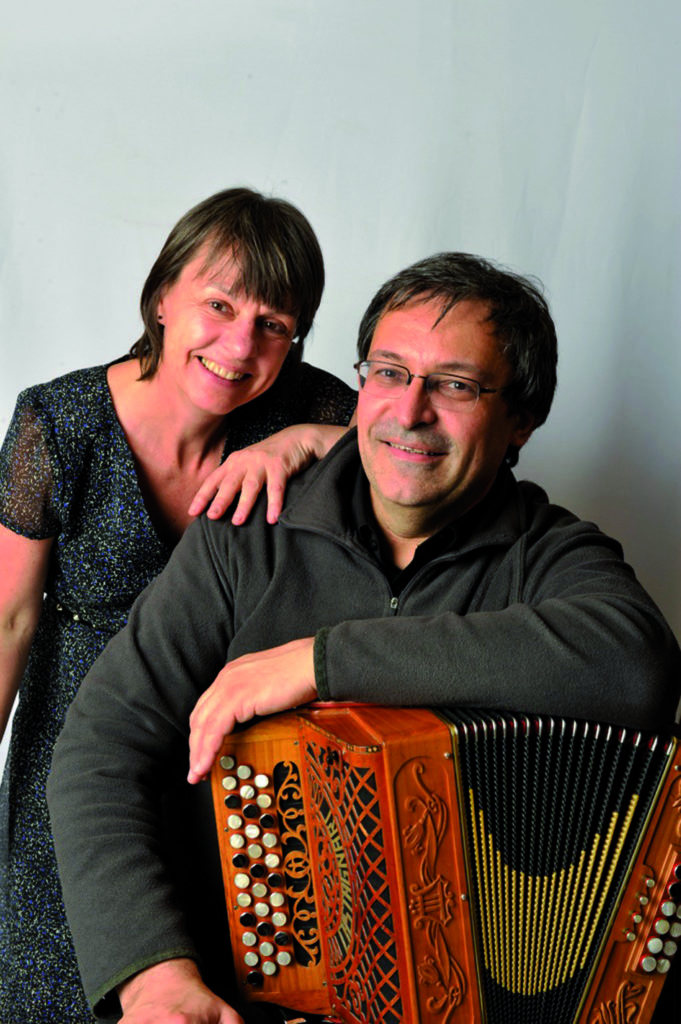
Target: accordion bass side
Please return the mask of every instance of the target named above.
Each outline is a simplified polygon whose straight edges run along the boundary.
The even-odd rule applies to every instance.
[[[273,1002],[300,1012],[331,1013],[346,1024],[524,1024],[627,1024],[648,1022],[681,939],[681,752],[676,739],[573,720],[470,710],[451,712],[355,705],[321,705],[268,718],[226,738],[213,771],[212,782],[235,971],[245,1000]]]

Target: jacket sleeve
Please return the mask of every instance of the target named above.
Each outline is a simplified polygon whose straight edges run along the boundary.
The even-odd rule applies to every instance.
[[[674,720],[681,687],[681,652],[668,624],[621,557],[621,547],[592,525],[550,506],[539,517],[544,523],[521,538],[512,551],[513,571],[497,569],[485,582],[486,599],[466,613],[413,614],[416,602],[407,588],[395,617],[345,622],[319,632],[315,645],[315,668],[320,699],[349,700],[401,705],[476,706],[599,720],[646,730],[668,729]],[[512,576],[515,583],[503,594],[497,590],[498,578]],[[544,521],[553,515],[550,527]]]
[[[141,969],[171,957],[197,955],[177,904],[161,841],[161,795],[188,767],[188,718],[196,700],[224,664],[230,639],[231,599],[216,546],[205,539],[207,521],[201,519],[189,528],[163,573],[135,602],[127,627],[112,640],[87,676],[70,710],[56,749],[48,785],[48,798],[65,901],[87,996],[99,1014],[109,1015],[118,1003],[113,987]],[[224,534],[212,523],[212,537]]]

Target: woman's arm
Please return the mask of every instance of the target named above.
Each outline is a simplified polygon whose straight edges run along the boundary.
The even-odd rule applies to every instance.
[[[267,521],[275,524],[282,509],[288,479],[301,471],[314,461],[322,458],[354,422],[354,416],[348,427],[325,424],[300,424],[288,427],[262,441],[230,454],[223,464],[206,478],[190,505],[189,513],[196,516],[210,503],[207,513],[209,518],[216,519],[222,516],[241,491],[232,519],[235,526],[245,522],[262,487],[266,485],[268,498]]]
[[[30,540],[0,525],[0,564],[2,568],[0,575],[0,739],[4,733],[26,663],[31,643],[40,614],[52,540]]]

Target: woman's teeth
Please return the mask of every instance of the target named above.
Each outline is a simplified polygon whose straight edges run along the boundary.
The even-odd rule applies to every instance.
[[[240,380],[244,378],[246,374],[228,370],[227,369],[212,361],[202,357],[200,357],[201,363],[211,372],[223,379],[230,380]]]

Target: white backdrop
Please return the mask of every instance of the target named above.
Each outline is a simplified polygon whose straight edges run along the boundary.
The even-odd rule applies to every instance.
[[[552,415],[521,456],[519,473],[542,482],[552,497],[621,539],[625,553],[676,629],[681,633],[679,384],[681,380],[679,59],[681,7],[676,0],[304,0],[122,0],[105,6],[78,0],[28,0],[5,14],[0,50],[3,144],[0,199],[0,435],[4,434],[18,391],[27,385],[123,354],[141,330],[136,306],[142,282],[171,225],[190,205],[223,187],[242,183],[289,198],[307,213],[319,235],[327,262],[328,286],[308,351],[310,359],[351,381],[356,329],[363,309],[379,283],[409,262],[442,249],[463,249],[500,260],[543,281],[557,321],[560,344],[559,391]]]

